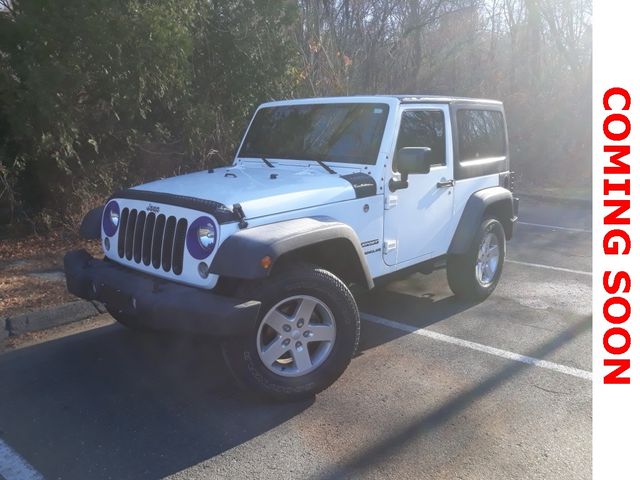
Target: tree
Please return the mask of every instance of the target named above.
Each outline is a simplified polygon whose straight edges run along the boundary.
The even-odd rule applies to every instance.
[[[99,202],[108,191],[160,175],[168,175],[213,162],[227,162],[241,122],[260,99],[291,93],[288,78],[292,78],[291,45],[287,29],[295,17],[295,6],[285,1],[273,1],[143,0],[13,0],[0,14],[0,173],[7,188],[2,199],[13,204],[18,201],[32,213],[47,208],[62,215],[80,202]]]

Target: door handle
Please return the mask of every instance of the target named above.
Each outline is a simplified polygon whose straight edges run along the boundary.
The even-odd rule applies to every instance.
[[[444,188],[453,187],[455,183],[456,182],[452,179],[448,179],[450,180],[442,180],[438,182],[437,183],[437,188]]]

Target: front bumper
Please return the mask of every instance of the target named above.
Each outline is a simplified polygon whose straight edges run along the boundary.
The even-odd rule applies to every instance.
[[[179,331],[193,333],[201,333],[224,337],[240,336],[250,333],[254,328],[261,302],[243,300],[215,294],[211,291],[183,285],[157,278],[133,271],[108,260],[97,260],[84,250],[78,250],[67,253],[64,258],[64,264],[68,291],[81,298],[102,301],[111,312],[121,313],[129,318],[129,322],[160,330]]]

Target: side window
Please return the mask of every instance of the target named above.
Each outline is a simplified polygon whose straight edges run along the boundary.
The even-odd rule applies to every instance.
[[[446,161],[445,158],[445,143],[444,112],[437,110],[410,110],[403,112],[396,147],[396,152],[405,147],[427,147],[431,148],[433,155],[432,165],[444,165]],[[396,171],[395,159],[393,167]]]
[[[502,157],[506,155],[506,148],[504,122],[503,116],[501,112],[492,110],[482,110],[462,109],[457,111],[456,115],[458,134],[458,142],[460,161],[497,157]]]

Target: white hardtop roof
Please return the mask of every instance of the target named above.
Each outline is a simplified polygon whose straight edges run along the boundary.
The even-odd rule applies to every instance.
[[[318,97],[265,102],[261,106],[275,106],[303,104],[342,103],[387,103],[391,104],[406,103],[453,103],[462,104],[466,103],[494,105],[502,105],[501,101],[489,99],[445,96],[429,95],[417,95],[376,95],[366,96],[362,95],[352,96],[324,97]]]

